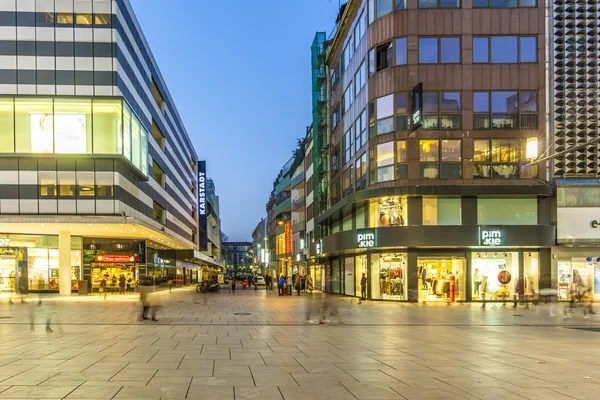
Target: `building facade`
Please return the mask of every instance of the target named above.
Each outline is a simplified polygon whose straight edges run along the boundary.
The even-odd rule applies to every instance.
[[[228,273],[238,273],[236,272],[250,273],[253,268],[254,262],[252,254],[252,242],[223,242],[223,251],[225,266]]]
[[[254,260],[254,264],[257,268],[257,274],[264,276],[270,274],[269,261],[268,237],[267,230],[267,219],[262,218],[255,228],[252,234],[252,246],[255,259]]]
[[[544,161],[531,167],[528,162],[538,157],[538,149],[547,149],[545,104],[547,83],[545,41],[547,29],[544,2],[528,0],[501,3],[489,0],[471,2],[426,0],[391,1],[383,0],[351,0],[341,8],[334,34],[326,47],[326,79],[328,115],[327,146],[320,146],[316,159],[327,156],[327,191],[327,209],[316,217],[321,236],[314,246],[320,263],[324,264],[326,291],[358,297],[362,273],[368,278],[368,298],[382,300],[411,301],[453,301],[504,300],[520,294],[534,295],[543,287],[549,287],[552,276],[551,249],[555,242],[555,229],[551,221],[553,187]],[[320,102],[321,90],[313,90],[313,104]]]
[[[69,294],[84,279],[90,289],[97,288],[103,276],[138,279],[145,276],[176,277],[176,282],[185,283],[192,278],[186,271],[198,267],[192,250],[198,248],[198,202],[197,155],[128,0],[21,0],[1,2],[0,53],[0,205],[0,276],[4,282],[0,290],[60,290],[60,294]]]

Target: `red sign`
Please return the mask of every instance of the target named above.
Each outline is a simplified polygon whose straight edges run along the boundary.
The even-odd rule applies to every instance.
[[[285,228],[285,253],[288,254],[292,253],[292,245],[291,222],[287,222]]]
[[[135,256],[121,255],[97,255],[96,257],[96,261],[99,262],[135,262],[137,261],[137,257]]]
[[[450,278],[450,302],[453,303],[455,302],[455,294],[456,296],[455,289],[455,277],[453,274]]]
[[[503,270],[504,271],[500,271],[498,275],[498,282],[501,284],[505,285],[511,282],[512,277],[511,276],[510,272]]]

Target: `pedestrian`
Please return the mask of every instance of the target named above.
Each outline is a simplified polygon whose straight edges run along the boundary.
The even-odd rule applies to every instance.
[[[173,293],[172,292],[173,279],[170,277],[169,277],[167,282],[169,289],[169,293]]]
[[[128,292],[132,292],[132,288],[131,286],[133,282],[131,275],[129,275],[127,280],[126,291]]]
[[[283,275],[282,273],[278,281],[278,290],[279,296],[283,296],[285,294],[284,291],[285,279]]]
[[[119,278],[119,288],[120,294],[124,294],[125,293],[125,289],[126,279],[124,275],[122,273]]]
[[[141,320],[148,320],[148,311],[152,308],[151,321],[157,321],[156,316],[156,307],[152,307],[151,301],[150,297],[153,292],[154,287],[153,283],[150,279],[146,278],[141,281],[139,289],[140,296],[140,300],[142,304],[142,309]]]
[[[367,281],[366,274],[364,273],[362,273],[361,282],[360,280],[361,292],[361,299],[360,299],[358,304],[362,304],[362,301],[366,301]]]
[[[301,279],[300,275],[296,275],[295,287],[297,292],[297,296],[300,296],[301,286]]]
[[[117,279],[116,275],[113,275],[111,281],[111,291],[112,293],[116,293],[117,283]]]
[[[37,305],[31,305],[29,310],[30,326],[30,330],[34,332],[34,324],[37,314],[45,314],[45,318],[46,332],[52,333],[53,331],[51,327],[52,308],[49,302],[43,302],[46,303],[44,308],[42,308],[42,301],[41,299],[37,301]]]
[[[105,300],[106,298],[106,290],[107,282],[105,277],[103,277],[100,283],[99,291],[99,295],[101,298],[103,295]]]
[[[313,283],[312,278],[310,275],[308,278],[308,282],[307,287],[308,291],[312,294],[313,288]]]
[[[589,289],[584,287],[583,290],[582,296],[582,301],[584,305],[584,318],[587,318],[586,319],[590,317],[589,315],[592,308],[592,304],[593,298],[590,290]]]
[[[268,294],[271,288],[270,287],[271,278],[270,275],[266,274],[265,277],[265,289],[267,294]]]
[[[287,285],[287,295],[292,295],[293,288],[293,284],[292,277],[291,278],[288,274],[286,281]]]
[[[235,293],[236,283],[236,279],[234,275],[233,275],[230,280],[231,285],[231,289],[233,293],[234,295]]]
[[[474,284],[474,295],[479,296],[480,294],[480,287],[482,280],[481,273],[480,275],[479,269],[476,268],[474,274],[473,278]]]
[[[487,276],[483,276],[482,278],[481,285],[480,290],[481,288],[481,296],[483,303],[481,307],[481,309],[486,309],[486,299],[485,295],[487,290],[488,282],[488,278]]]
[[[517,282],[515,288],[515,294],[513,295],[514,301],[513,308],[517,308],[518,303],[523,301],[524,297],[524,281],[523,277],[520,277]]]

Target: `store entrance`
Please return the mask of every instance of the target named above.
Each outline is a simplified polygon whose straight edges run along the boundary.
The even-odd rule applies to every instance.
[[[0,292],[6,291],[13,292],[15,291],[17,267],[17,261],[16,256],[0,256]]]
[[[420,257],[418,260],[417,272],[419,281],[419,293],[418,295],[419,301],[448,301],[453,299],[456,301],[465,301],[466,269],[466,259],[457,257]]]
[[[139,264],[108,263],[92,263],[91,273],[92,285],[93,290],[98,291],[101,283],[104,278],[106,282],[107,291],[118,292],[119,281],[121,276],[125,276],[126,287],[125,285],[126,291],[135,291],[136,283],[139,279]]]
[[[596,262],[589,261],[584,258],[574,258],[570,260],[558,260],[558,296],[559,300],[568,300],[570,295],[574,295],[576,300],[581,300],[584,290],[590,290],[592,293],[597,294],[595,289],[595,274],[597,269],[600,269]]]

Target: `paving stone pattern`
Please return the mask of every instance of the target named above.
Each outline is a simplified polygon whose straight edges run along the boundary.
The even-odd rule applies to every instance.
[[[134,295],[110,295],[106,301],[95,296],[62,298],[46,295],[39,307],[35,296],[26,296],[27,304],[8,304],[7,297],[0,297],[0,399],[257,399],[272,400],[349,399],[506,400],[599,399],[600,395],[600,333],[572,328],[600,327],[600,318],[583,319],[583,309],[575,309],[572,318],[564,319],[562,305],[551,311],[548,306],[515,309],[492,303],[483,312],[477,304],[396,304],[372,301],[358,306],[355,299],[328,297],[328,307],[336,312],[328,325],[305,324],[307,308],[313,309],[310,317],[317,322],[324,305],[321,294],[281,297],[251,290],[198,296],[191,287],[155,296],[162,305],[157,322],[139,320],[139,303]],[[46,331],[46,317],[51,316],[51,332]]]

